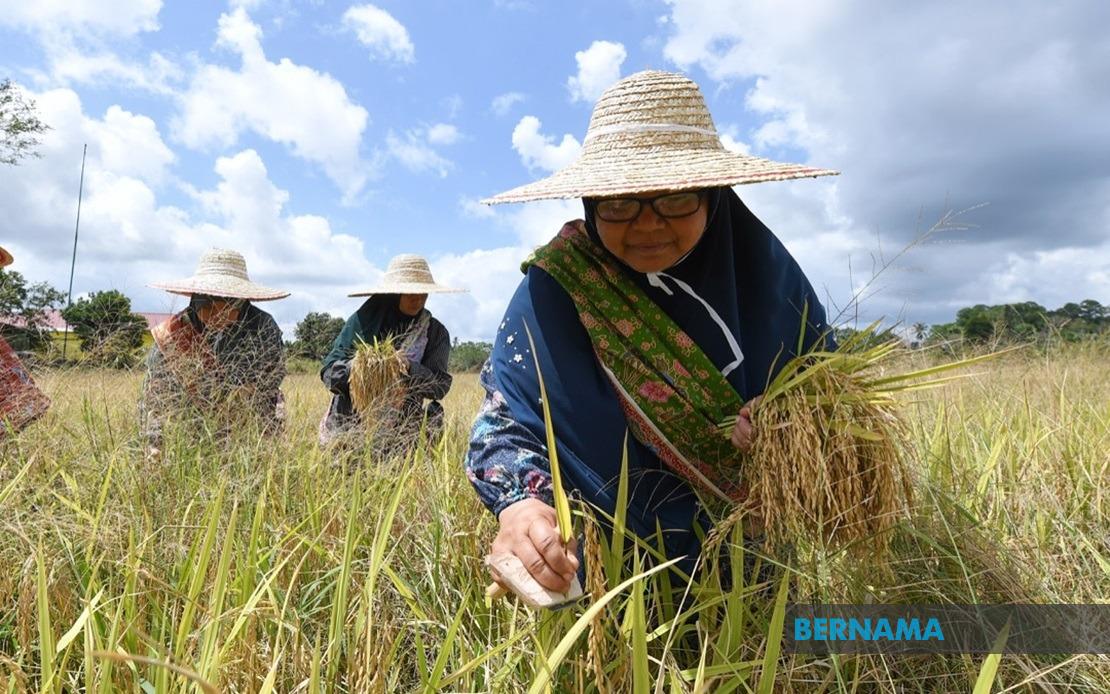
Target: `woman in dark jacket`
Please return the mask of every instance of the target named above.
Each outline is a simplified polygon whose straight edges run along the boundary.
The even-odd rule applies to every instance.
[[[152,330],[154,344],[149,353],[140,409],[141,429],[150,454],[157,456],[161,450],[164,424],[170,419],[187,420],[198,426],[216,425],[216,431],[226,432],[252,421],[262,433],[275,434],[283,429],[284,409],[280,386],[285,374],[284,351],[281,331],[274,318],[251,303],[288,297],[288,292],[268,288],[249,281],[243,256],[236,251],[213,249],[201,256],[196,274],[189,278],[150,286],[189,297],[189,306]]]
[[[376,287],[349,296],[370,296],[348,320],[324,360],[320,376],[333,397],[319,428],[321,444],[327,444],[349,435],[366,436],[361,420],[353,406],[350,390],[351,363],[358,343],[393,338],[402,366],[404,399],[395,421],[390,422],[390,439],[395,444],[414,442],[423,424],[429,441],[437,438],[443,427],[443,406],[438,402],[450,389],[452,377],[448,370],[451,337],[443,324],[424,308],[428,294],[460,291],[435,284],[425,258],[405,253],[392,259],[382,282]]]

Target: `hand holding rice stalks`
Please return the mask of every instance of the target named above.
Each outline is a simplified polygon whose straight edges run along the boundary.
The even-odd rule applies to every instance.
[[[405,394],[402,378],[407,372],[407,362],[404,357],[395,347],[393,337],[382,340],[375,339],[371,342],[357,341],[355,353],[351,361],[349,387],[353,406],[365,422],[380,417],[391,409],[399,408],[403,401]]]
[[[845,342],[836,352],[817,351],[789,360],[770,383],[753,413],[754,440],[744,473],[763,519],[770,546],[814,540],[832,548],[847,546],[860,553],[882,554],[886,550],[892,526],[908,515],[913,503],[912,479],[906,465],[907,431],[895,393],[937,386],[951,378],[928,378],[940,372],[989,358],[992,354],[907,373],[885,376],[881,371],[899,353],[900,343],[896,340],[870,344],[877,322]],[[736,418],[729,419],[720,428],[731,429]]]

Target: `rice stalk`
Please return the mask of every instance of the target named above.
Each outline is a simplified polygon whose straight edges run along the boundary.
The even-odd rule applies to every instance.
[[[561,471],[558,458],[557,440],[553,425],[544,381],[534,341],[527,323],[524,324],[525,329],[537,374],[545,426],[546,439],[550,471],[552,480],[551,485],[559,532],[564,545],[573,537],[573,528],[570,507],[566,492],[561,480]]]
[[[369,342],[358,340],[356,346],[355,353],[351,361],[349,382],[352,404],[363,420],[379,418],[391,408],[399,406],[404,397],[402,378],[406,371],[405,361],[397,350],[393,337],[380,340],[376,338]]]
[[[603,563],[603,552],[601,536],[596,519],[588,515],[584,527],[584,554],[586,565],[586,587],[592,599],[596,600],[606,593],[606,584]],[[602,610],[591,620],[587,641],[587,660],[595,679],[595,683],[599,694],[607,694],[613,690],[605,671],[605,666],[608,661],[608,650],[606,646],[606,613]]]
[[[745,479],[763,521],[769,547],[813,541],[832,549],[843,548],[873,556],[885,555],[892,528],[913,509],[913,487],[905,456],[909,448],[909,433],[896,392],[937,386],[950,380],[934,376],[996,355],[987,355],[904,373],[887,374],[891,361],[899,355],[897,339],[869,345],[877,323],[856,334],[835,352],[816,351],[791,359],[770,382],[760,402],[752,409],[753,439]],[[735,416],[720,425],[724,431],[735,426]],[[729,517],[734,523],[739,517],[735,511]],[[721,532],[709,538],[719,542]]]

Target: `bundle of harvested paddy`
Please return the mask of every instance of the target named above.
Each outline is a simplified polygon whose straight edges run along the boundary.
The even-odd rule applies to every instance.
[[[891,376],[882,372],[900,352],[901,343],[895,339],[876,341],[874,324],[845,341],[836,352],[816,351],[789,360],[771,382],[751,414],[755,437],[743,473],[764,525],[769,546],[810,541],[832,548],[845,547],[880,555],[885,551],[892,527],[909,513],[913,502],[913,486],[904,456],[907,449],[907,434],[896,392],[931,387],[949,380],[928,378],[940,372],[984,359],[989,355]],[[721,424],[722,429],[732,429],[734,418]]]
[[[393,337],[382,340],[375,338],[372,342],[358,341],[350,367],[349,386],[353,407],[365,419],[369,416],[379,415],[391,408],[399,407],[405,395],[402,377],[406,372],[406,363],[395,347]]]

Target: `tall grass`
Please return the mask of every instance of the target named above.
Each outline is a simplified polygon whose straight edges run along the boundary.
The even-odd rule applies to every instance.
[[[972,691],[1110,691],[1110,663],[1103,657],[841,656],[837,658],[783,654],[779,649],[783,605],[795,598],[888,602],[1098,602],[1110,591],[1110,348],[1092,345],[1039,353],[1011,354],[980,368],[981,373],[931,391],[904,393],[918,499],[913,516],[891,530],[889,563],[873,567],[840,551],[802,561],[745,543],[740,526],[731,528],[691,582],[661,563],[656,542],[623,534],[624,521],[576,506],[580,529],[599,523],[619,529],[586,542],[603,569],[587,581],[591,596],[559,612],[532,613],[510,599],[486,606],[484,557],[495,531],[495,519],[481,507],[461,471],[467,435],[482,392],[472,376],[460,376],[446,402],[448,420],[443,441],[385,461],[368,454],[335,461],[317,448],[315,426],[330,397],[312,375],[286,378],[288,431],[276,440],[240,430],[231,441],[212,440],[203,432],[168,431],[161,462],[148,461],[135,441],[139,374],[81,371],[36,374],[55,404],[49,414],[0,450],[0,680],[8,691],[529,691]],[[925,368],[927,356],[909,355],[905,368]]]

